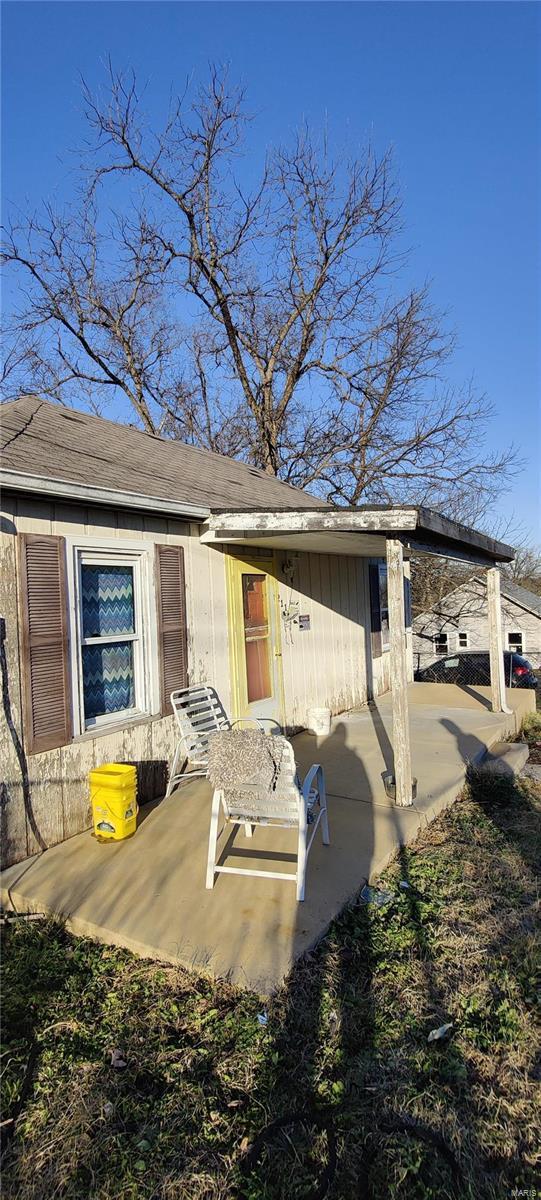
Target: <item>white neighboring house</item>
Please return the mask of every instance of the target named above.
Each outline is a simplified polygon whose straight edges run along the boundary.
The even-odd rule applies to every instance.
[[[487,610],[486,581],[476,577],[455,589],[425,612],[416,616],[412,624],[413,638],[413,657],[415,670],[429,665],[438,659],[457,652],[488,651],[489,637]],[[541,666],[541,597],[503,577],[501,581],[502,623],[504,648],[522,655],[536,668]]]

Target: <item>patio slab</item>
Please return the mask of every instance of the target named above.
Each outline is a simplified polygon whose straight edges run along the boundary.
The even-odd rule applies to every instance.
[[[411,842],[431,817],[453,801],[463,784],[466,761],[479,761],[490,746],[518,730],[523,715],[533,707],[532,693],[515,691],[507,693],[512,715],[494,715],[487,709],[488,689],[471,689],[467,696],[455,686],[414,684],[410,688],[411,737],[414,774],[418,776],[418,795],[414,807],[401,810],[386,798],[381,775],[391,764],[392,713],[390,696],[382,697],[376,705],[337,717],[327,739],[304,733],[293,739],[301,773],[316,760],[324,764],[327,782],[332,845],[324,848],[317,836],[309,860],[306,901],[296,904],[294,885],[277,880],[221,875],[210,892],[204,886],[211,793],[208,783],[200,779],[189,781],[167,799],[145,809],[135,837],[123,843],[98,844],[88,831],[7,870],[2,877],[2,904],[21,911],[45,911],[63,915],[73,932],[125,947],[145,957],[172,962],[230,980],[265,995],[277,987],[297,957],[321,939],[332,919],[367,879],[376,879],[400,846]],[[249,842],[240,828],[226,844],[231,863],[271,868],[279,858],[285,870],[294,869],[295,835],[288,831],[260,828]]]

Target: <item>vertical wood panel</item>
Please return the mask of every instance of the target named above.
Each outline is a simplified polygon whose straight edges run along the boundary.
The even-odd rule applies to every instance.
[[[403,807],[412,805],[412,782],[410,736],[407,685],[407,662],[405,628],[403,573],[403,552],[402,545],[397,539],[387,539],[387,570],[390,637],[392,672],[393,751],[396,788],[396,804]]]
[[[63,840],[64,834],[62,795],[63,786],[62,779],[62,752],[59,748],[43,754],[32,755],[29,760],[30,806],[27,816],[27,854],[32,855]]]
[[[27,843],[25,805],[25,795],[27,787],[27,763],[23,742],[21,695],[19,666],[18,601],[15,533],[7,530],[16,528],[7,518],[6,529],[0,533],[0,612],[5,622],[5,637],[2,660],[2,710],[0,722],[0,844],[3,867],[26,855]],[[3,507],[16,520],[15,505],[9,509],[3,502]]]
[[[95,764],[95,739],[77,741],[61,749],[62,802],[64,838],[70,837],[90,827],[92,823],[91,817],[89,773]]]
[[[107,539],[116,538],[118,532],[119,516],[117,512],[103,508],[87,506],[87,520],[84,531],[87,536],[100,537]],[[79,530],[75,533],[83,532]]]
[[[233,703],[229,662],[229,635],[226,588],[226,557],[221,551],[209,548],[210,602],[212,617],[211,626],[213,645],[213,675],[218,693],[227,713],[231,712]]]

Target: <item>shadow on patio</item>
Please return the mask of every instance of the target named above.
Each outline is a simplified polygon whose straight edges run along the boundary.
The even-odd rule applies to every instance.
[[[398,848],[412,841],[423,824],[454,799],[463,785],[466,761],[478,761],[487,747],[516,730],[530,703],[529,693],[508,692],[511,716],[491,714],[486,707],[487,689],[470,689],[468,694],[451,685],[414,684],[410,686],[410,712],[413,770],[419,781],[415,806],[399,809],[385,795],[381,776],[392,764],[392,723],[390,695],[371,706],[336,717],[327,739],[300,733],[293,742],[301,776],[315,760],[323,764],[327,779],[331,845],[324,848],[317,836],[309,859],[306,900],[298,906],[293,883],[236,876],[218,875],[212,892],[204,887],[210,808],[210,786],[202,779],[187,782],[166,800],[151,807],[133,840],[100,845],[86,832],[4,872],[2,895],[6,906],[62,914],[74,932],[126,947],[142,955],[192,967],[266,994],[276,988],[298,958],[322,937],[330,922],[367,879],[376,879]],[[297,845],[291,831],[259,828],[249,844],[240,828],[227,844],[227,854],[252,860],[261,870],[277,858],[288,865]]]

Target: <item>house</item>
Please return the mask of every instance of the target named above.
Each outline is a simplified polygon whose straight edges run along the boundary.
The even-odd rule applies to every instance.
[[[437,659],[456,652],[487,651],[489,646],[489,634],[487,610],[487,587],[485,578],[476,576],[453,590],[426,612],[416,616],[413,622],[413,652],[415,669],[429,665]],[[501,615],[504,649],[523,655],[536,667],[541,666],[541,597],[522,587],[503,576],[501,580]]]
[[[246,464],[27,395],[2,407],[2,590],[3,760],[2,813],[4,863],[14,863],[89,827],[88,776],[91,767],[119,759],[137,764],[140,801],[163,794],[175,737],[169,694],[189,682],[212,681],[232,718],[272,716],[290,733],[307,725],[309,707],[324,706],[336,713],[355,708],[392,686],[397,803],[411,804],[407,682],[412,673],[407,581],[410,553],[442,554],[486,566],[492,579],[492,622],[497,621],[497,562],[512,560],[514,550],[431,511],[413,506],[337,509]],[[493,679],[493,708],[505,709],[504,676]]]

